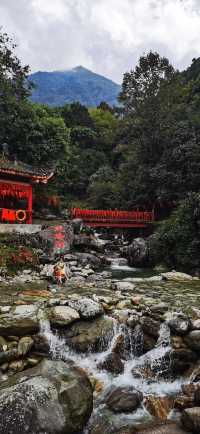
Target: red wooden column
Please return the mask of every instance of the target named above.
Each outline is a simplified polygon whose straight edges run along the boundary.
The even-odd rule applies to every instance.
[[[30,224],[32,223],[32,201],[33,203],[32,196],[32,185],[29,185],[28,198],[28,216],[27,223]]]

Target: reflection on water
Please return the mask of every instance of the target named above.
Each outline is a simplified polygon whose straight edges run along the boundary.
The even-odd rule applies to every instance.
[[[122,266],[116,265],[112,265],[109,270],[110,271],[111,269],[112,273],[112,278],[115,279],[121,280],[125,278],[132,277],[143,277],[141,278],[156,276],[154,275],[159,274],[155,272],[155,270],[148,268],[137,268],[126,266],[127,265]]]

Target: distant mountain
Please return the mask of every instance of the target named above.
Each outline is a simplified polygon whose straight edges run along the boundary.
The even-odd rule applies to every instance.
[[[117,97],[120,91],[120,86],[112,81],[81,66],[79,66],[70,70],[50,72],[41,72],[41,71],[34,73],[29,76],[29,80],[33,82],[35,86],[32,93],[31,100],[34,102],[46,104],[53,106],[59,106],[76,101],[80,102],[80,103],[89,107],[95,106],[99,105],[103,100],[112,106],[117,104]]]

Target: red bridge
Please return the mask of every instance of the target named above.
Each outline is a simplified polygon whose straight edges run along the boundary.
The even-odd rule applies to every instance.
[[[128,228],[134,228],[145,227],[150,224],[154,221],[154,211],[123,211],[113,210],[115,211],[109,210],[82,210],[74,207],[71,211],[71,218],[78,218],[82,219],[85,224],[91,227],[105,227]]]

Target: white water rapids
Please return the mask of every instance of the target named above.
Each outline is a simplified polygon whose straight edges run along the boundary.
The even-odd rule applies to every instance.
[[[133,333],[125,326],[117,323],[113,318],[113,332],[108,338],[107,349],[103,351],[84,353],[77,353],[68,346],[64,338],[59,337],[58,333],[53,333],[50,326],[49,322],[44,320],[41,323],[41,333],[47,340],[49,344],[51,357],[54,359],[71,360],[78,366],[82,367],[90,375],[103,384],[104,389],[113,384],[116,386],[133,386],[145,395],[165,396],[177,393],[181,390],[181,385],[187,382],[184,379],[170,380],[170,332],[166,322],[161,325],[158,341],[154,349],[142,355],[143,345],[143,335],[140,327],[136,327]],[[128,341],[129,347],[127,358],[124,362],[124,372],[118,376],[114,376],[105,370],[99,369],[98,365],[105,360],[107,356],[111,353],[118,339],[122,334],[126,342]],[[147,367],[153,375],[149,377],[148,373],[143,375],[143,373]]]

